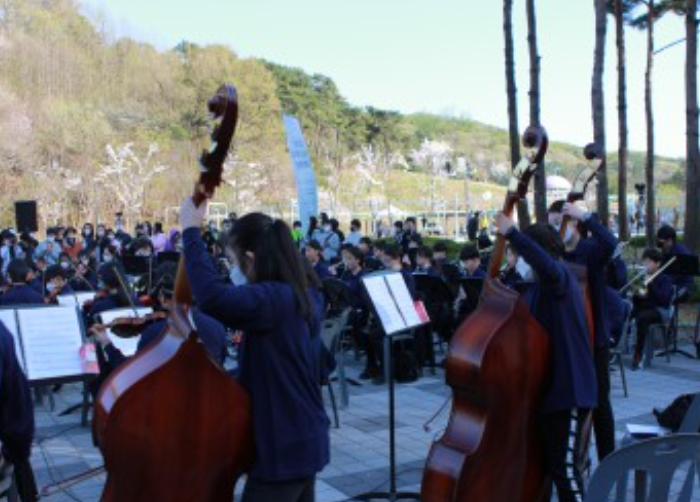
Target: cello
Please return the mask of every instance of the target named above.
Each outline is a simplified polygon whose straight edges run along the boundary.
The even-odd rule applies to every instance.
[[[421,502],[535,502],[541,498],[546,484],[546,475],[536,429],[536,419],[548,376],[551,347],[548,335],[531,314],[522,297],[497,281],[505,246],[505,238],[498,235],[479,305],[476,311],[462,323],[453,336],[446,364],[446,380],[452,389],[453,399],[449,422],[442,436],[432,444],[424,472],[421,493]],[[528,185],[548,147],[548,138],[543,128],[531,126],[523,134],[523,144],[531,152],[519,162],[513,172],[503,210],[507,217],[511,215],[517,202],[525,198]]]
[[[251,413],[249,397],[242,387],[211,359],[197,337],[189,315],[191,295],[182,257],[175,285],[173,308],[169,312],[166,326],[159,339],[119,368],[104,383],[96,400],[93,425],[95,438],[103,454],[107,476],[101,502],[231,502],[238,476],[251,466],[253,454]],[[209,111],[221,122],[213,129],[211,150],[202,154],[200,176],[193,198],[197,206],[210,198],[221,181],[222,168],[237,124],[238,104],[235,88],[223,85],[208,103]]]

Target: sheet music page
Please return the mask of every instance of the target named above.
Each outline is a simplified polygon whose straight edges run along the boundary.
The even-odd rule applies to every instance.
[[[131,308],[122,308],[103,312],[99,314],[103,324],[108,324],[118,318],[122,318],[126,317],[131,318],[144,316],[153,312],[152,308],[136,308],[135,310]],[[106,331],[111,340],[113,345],[121,351],[125,356],[130,357],[134,355],[137,351],[138,344],[141,337],[140,335],[132,338],[122,338],[115,335],[110,329]]]
[[[82,309],[84,304],[88,301],[93,299],[96,293],[92,292],[79,292],[74,294],[66,295],[61,295],[57,297],[58,302],[59,306],[66,307],[73,307],[77,306]]]
[[[83,343],[78,309],[58,308],[17,309],[26,362],[27,376],[31,381],[64,377],[83,374],[83,367],[80,355],[80,350]]]
[[[15,352],[21,368],[26,373],[24,358],[21,349],[18,328],[15,315],[15,310],[0,310],[0,320],[11,334],[14,340]]]
[[[401,331],[406,327],[402,317],[398,310],[385,281],[385,276],[370,277],[362,279],[383,325],[386,334],[392,334]]]
[[[421,325],[422,323],[404,279],[401,274],[390,274],[385,277],[395,301],[405,321],[407,327],[412,327]]]

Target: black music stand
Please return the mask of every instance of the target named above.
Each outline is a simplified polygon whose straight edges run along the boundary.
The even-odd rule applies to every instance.
[[[413,330],[428,323],[424,319],[416,318],[410,313],[410,308],[414,309],[414,313],[418,316],[412,299],[401,274],[397,272],[377,272],[363,277],[363,284],[367,290],[374,313],[381,323],[385,333],[384,342],[384,359],[385,376],[388,386],[389,436],[389,492],[370,492],[357,495],[349,499],[362,501],[381,500],[395,501],[400,500],[420,500],[420,494],[412,492],[401,492],[397,490],[396,481],[395,406],[394,372],[393,363],[393,343],[398,340],[412,337]],[[382,291],[375,291],[383,288],[387,288]],[[395,277],[401,278],[400,283]]]
[[[667,274],[675,276],[696,277],[700,276],[700,260],[698,256],[694,255],[671,255],[676,259],[666,271]],[[692,359],[700,358],[700,346],[698,349],[698,353],[695,355],[678,348],[679,312],[679,305],[685,301],[676,298],[673,318],[669,329],[672,331],[673,341],[672,348],[660,352],[655,354],[657,356],[664,356],[674,354],[679,354]],[[696,346],[699,340],[695,340]]]

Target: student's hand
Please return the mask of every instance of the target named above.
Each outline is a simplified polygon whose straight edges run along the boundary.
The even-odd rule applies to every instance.
[[[587,219],[588,213],[583,209],[575,204],[567,203],[563,205],[562,214],[567,215],[574,219],[581,221]]]
[[[187,197],[182,204],[180,212],[180,222],[183,231],[189,228],[201,228],[207,211],[207,201],[203,202],[199,207],[196,207],[192,198],[193,197]]]
[[[512,219],[507,217],[504,213],[500,212],[495,215],[494,221],[494,225],[496,226],[496,230],[499,235],[505,236],[510,229],[514,227],[514,223]]]
[[[112,343],[111,340],[107,334],[105,326],[100,325],[94,325],[90,330],[96,342],[100,344],[103,348]]]

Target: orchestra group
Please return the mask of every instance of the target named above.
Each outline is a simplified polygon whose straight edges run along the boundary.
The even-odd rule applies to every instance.
[[[87,223],[81,228],[51,227],[42,241],[27,233],[2,232],[0,306],[56,304],[61,296],[94,291],[94,299],[83,306],[84,322],[97,348],[100,374],[90,385],[95,396],[106,378],[129,359],[113,343],[98,314],[117,308],[147,306],[166,313],[171,307],[177,272],[176,256],[183,255],[195,303],[191,318],[210,356],[223,366],[231,353],[238,355],[232,374],[251,396],[255,459],[244,489],[243,501],[314,501],[316,476],[330,462],[330,427],[319,388],[336,363],[321,341],[321,324],[334,303],[324,294],[326,287],[345,288],[351,308],[348,324],[356,353],[364,357],[364,368],[358,378],[380,385],[386,382],[382,346],[383,331],[360,279],[379,269],[400,272],[413,299],[423,301],[433,323],[416,331],[396,369],[398,379],[420,378],[424,367],[442,364],[434,359],[434,335],[449,343],[453,331],[478,308],[478,291],[468,285],[485,281],[493,242],[486,229],[470,228],[471,240],[454,256],[445,241],[425,246],[415,218],[395,222],[392,236],[379,240],[364,234],[361,221],[353,219],[345,235],[338,220],[322,215],[292,225],[260,213],[232,216],[219,226],[205,221],[206,207],[186,198],[180,211],[180,228],[166,233],[162,224],[139,223],[131,236],[119,215],[114,228]],[[610,349],[621,341],[626,318],[633,318],[636,333],[632,369],[643,370],[650,326],[661,321],[673,303],[691,294],[692,278],[658,271],[673,256],[688,254],[669,225],[658,229],[656,245],[643,251],[644,288],[627,288],[628,274],[617,237],[593,215],[577,205],[559,201],[549,206],[548,221],[521,228],[501,212],[490,224],[508,242],[499,280],[507,287],[520,293],[531,313],[548,334],[552,344],[551,375],[541,403],[539,427],[546,464],[560,502],[583,501],[584,488],[580,464],[574,459],[591,416],[599,460],[615,451],[615,421],[610,399]],[[36,500],[37,492],[29,460],[34,431],[33,407],[29,386],[15,356],[12,337],[0,323],[0,472],[12,464],[22,500]],[[166,322],[162,317],[148,326],[141,335],[138,351],[147,348],[162,332]],[[431,290],[421,287],[425,275],[446,287],[448,300],[431,298]],[[579,285],[567,262],[587,267],[588,303]],[[134,261],[149,262],[147,278],[133,276],[129,270]],[[587,319],[587,310],[592,314],[593,333]]]

